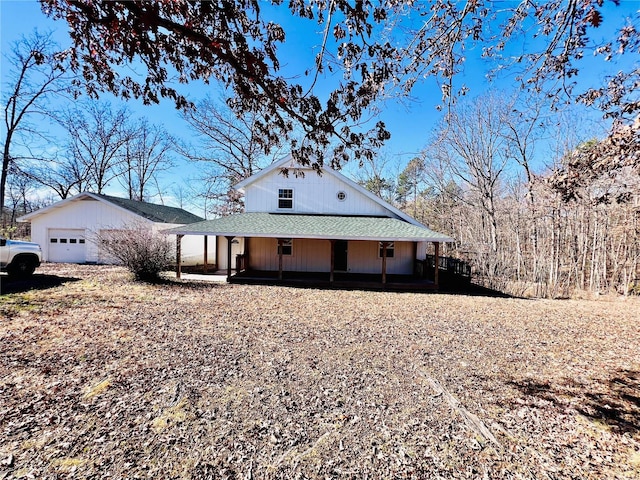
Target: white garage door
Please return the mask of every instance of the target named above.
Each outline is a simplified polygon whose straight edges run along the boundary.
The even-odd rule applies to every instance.
[[[86,243],[84,234],[84,230],[78,229],[50,229],[48,243],[48,261],[62,263],[84,263],[86,260]]]

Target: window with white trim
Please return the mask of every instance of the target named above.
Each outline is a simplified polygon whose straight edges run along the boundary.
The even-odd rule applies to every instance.
[[[282,243],[281,246],[279,241],[278,243],[277,250],[277,254],[280,255],[280,251],[282,248],[282,255],[285,256],[291,256],[292,254],[292,239],[282,239]]]
[[[387,246],[386,247],[386,257],[389,258],[393,258],[394,256],[395,247],[394,242],[386,242]],[[384,242],[379,242],[379,258],[383,258],[383,243],[386,243]]]
[[[278,209],[293,209],[293,189],[278,189]]]

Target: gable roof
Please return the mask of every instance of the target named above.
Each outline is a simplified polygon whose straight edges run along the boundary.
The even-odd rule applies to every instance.
[[[180,208],[156,204],[105,195],[94,194],[110,202],[156,223],[186,224],[204,220],[200,217]]]
[[[415,219],[382,199],[339,172],[331,168],[323,167],[322,174],[327,174],[339,179],[340,181],[344,182],[364,196],[381,206],[392,215],[416,226],[427,228]],[[311,167],[304,167],[297,163],[291,153],[282,159],[273,163],[259,172],[243,180],[234,186],[235,190],[243,191],[248,186],[265,177],[274,171],[286,168],[291,170],[300,169],[308,169]],[[312,170],[313,175],[318,173]]]
[[[63,207],[72,202],[91,199],[106,202],[111,204],[118,208],[126,210],[154,223],[183,224],[198,222],[204,219],[200,217],[180,208],[156,204],[89,192],[85,192],[72,197],[62,200],[42,209],[30,213],[18,218],[20,222],[29,221],[52,210]]]
[[[187,235],[207,235],[282,238],[301,238],[386,241],[424,241],[453,242],[452,238],[425,227],[411,224],[405,221],[389,217],[292,214],[254,212],[233,215],[165,230],[163,233]]]

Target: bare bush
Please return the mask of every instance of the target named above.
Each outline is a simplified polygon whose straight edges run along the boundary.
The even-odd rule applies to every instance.
[[[118,230],[104,230],[94,235],[94,243],[105,253],[123,265],[134,274],[136,280],[147,281],[158,281],[160,273],[171,267],[173,250],[171,244],[166,237],[141,224],[134,224]]]

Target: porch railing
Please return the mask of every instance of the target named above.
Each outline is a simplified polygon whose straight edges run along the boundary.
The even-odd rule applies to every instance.
[[[465,283],[469,283],[471,278],[471,266],[465,261],[452,257],[438,256],[437,261],[438,275],[440,283],[444,284]],[[436,259],[435,255],[426,255],[426,260],[416,260],[416,275],[421,278],[431,279],[435,278]]]

